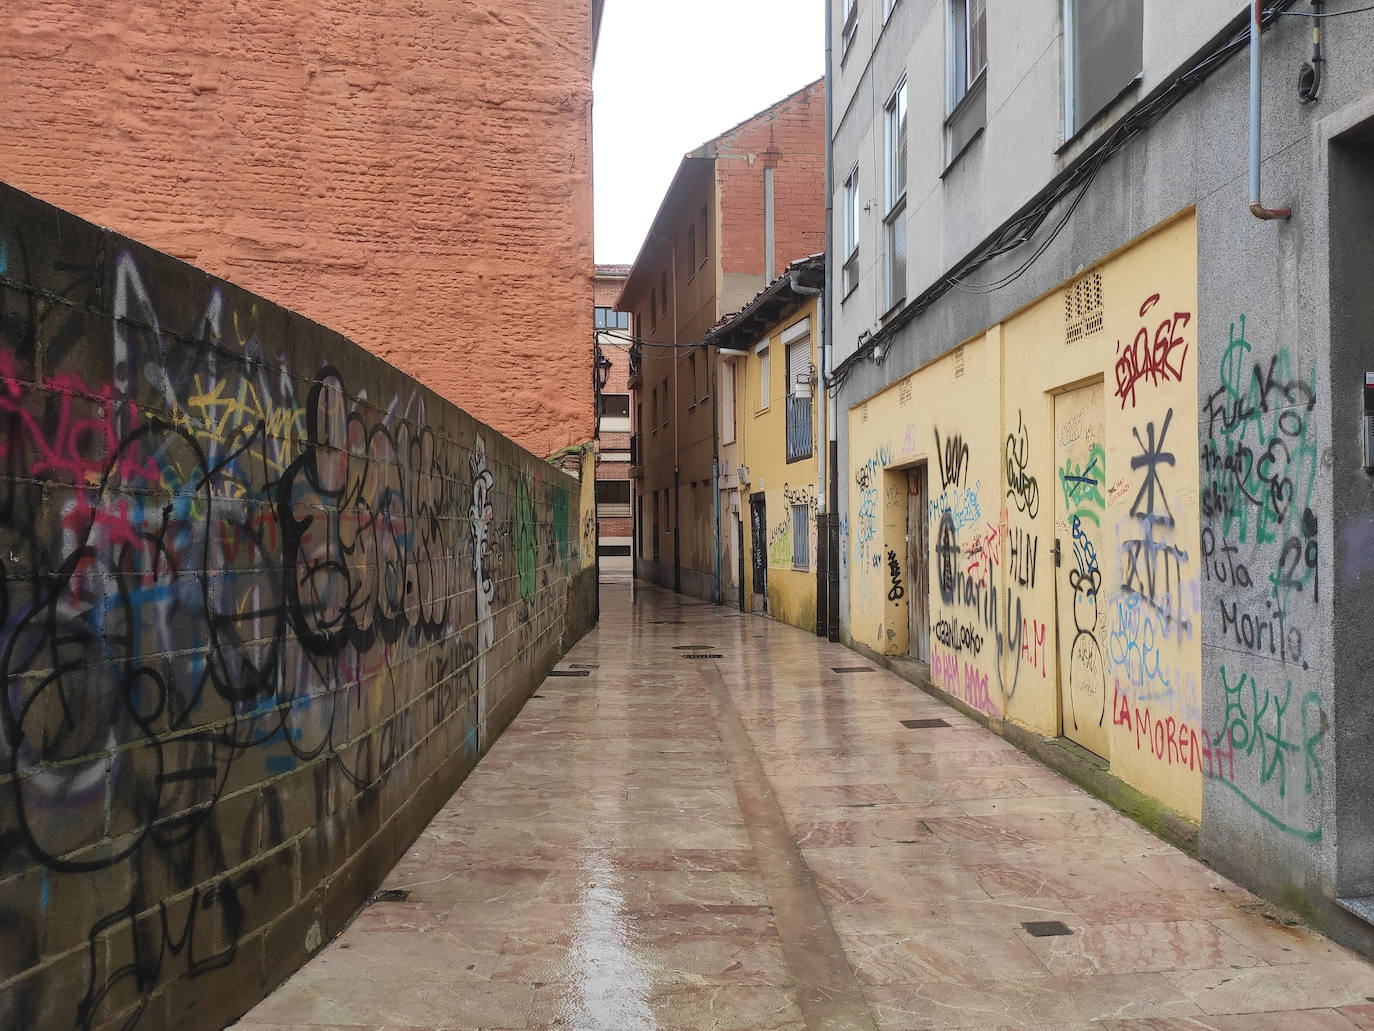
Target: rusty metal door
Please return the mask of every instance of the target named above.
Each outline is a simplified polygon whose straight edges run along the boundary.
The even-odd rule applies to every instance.
[[[1063,735],[1100,756],[1109,758],[1108,688],[1104,655],[1107,593],[1104,582],[1106,558],[1103,527],[1107,482],[1102,383],[1098,382],[1054,397],[1055,467],[1056,600],[1058,627],[1059,671]]]

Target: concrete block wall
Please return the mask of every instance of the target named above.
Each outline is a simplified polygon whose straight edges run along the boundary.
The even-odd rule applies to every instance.
[[[578,484],[340,335],[192,267],[3,186],[0,190],[0,942],[0,1028],[219,1028],[245,1011],[339,930],[593,617],[596,591]]]

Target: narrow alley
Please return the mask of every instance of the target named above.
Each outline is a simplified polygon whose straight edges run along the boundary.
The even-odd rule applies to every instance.
[[[333,942],[235,1026],[240,1031],[296,1029],[724,1029],[1129,1028],[1302,1029],[1374,1028],[1374,968],[1181,853],[958,713],[844,648],[767,619],[695,601],[619,576],[603,582],[601,625],[576,645],[382,884],[383,891]]]

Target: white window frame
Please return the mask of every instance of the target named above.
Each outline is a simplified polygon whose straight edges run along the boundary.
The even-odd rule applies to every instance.
[[[859,166],[855,164],[843,187],[843,216],[844,250],[843,277],[841,295],[842,299],[854,290],[858,283],[859,217]]]
[[[904,74],[884,105],[884,190],[886,212],[884,216],[884,276],[885,284],[883,312],[889,311],[905,298],[905,257],[901,280],[898,284],[893,259],[896,235],[899,231],[902,237],[904,254],[909,252],[905,239],[905,213],[907,182],[907,145],[903,128],[908,119],[907,80]]]
[[[972,89],[987,69],[986,21],[987,14],[986,0],[983,0],[984,31],[982,63],[977,69],[971,67],[973,21],[969,16],[969,7],[981,0],[946,0],[947,114],[952,113]]]
[[[848,53],[857,35],[858,21],[858,0],[848,0],[844,19],[842,23],[842,60]]]
[[[896,5],[897,0],[884,0],[884,10],[883,21],[885,26],[892,12]]]
[[[1064,32],[1064,137],[1066,141],[1073,139],[1101,110],[1090,114],[1082,127],[1076,127],[1078,86],[1075,61],[1078,43],[1077,9],[1076,0],[1063,0],[1062,9]],[[1138,76],[1143,74],[1144,55],[1142,42],[1142,68]]]
[[[755,353],[759,360],[760,377],[759,400],[757,412],[763,412],[769,410],[771,398],[771,363],[769,349],[769,344],[766,342],[756,346]]]

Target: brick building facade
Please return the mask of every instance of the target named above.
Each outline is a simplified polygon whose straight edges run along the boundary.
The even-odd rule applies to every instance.
[[[206,1],[190,5],[103,1],[21,0],[8,4],[0,44],[0,180],[222,276],[343,333],[537,454],[546,455],[594,435],[589,337],[581,331],[592,293],[591,68],[599,0],[521,0],[495,10],[469,0],[343,5],[316,0]]]
[[[595,328],[600,355],[610,363],[605,384],[601,387],[598,417],[598,454],[596,472],[596,491],[598,526],[598,553],[605,558],[630,556],[633,531],[631,512],[633,502],[630,475],[631,449],[631,397],[628,384],[630,333],[628,313],[615,311],[614,307],[631,266],[597,264],[594,278]]]
[[[723,316],[739,311],[793,260],[824,249],[825,87],[817,80],[684,156],[618,299],[617,308],[631,313],[635,338],[629,383],[633,393],[636,575],[702,598],[718,600],[734,581],[740,553],[738,515],[725,507],[734,475],[727,452],[734,438],[734,376],[701,341]]]

